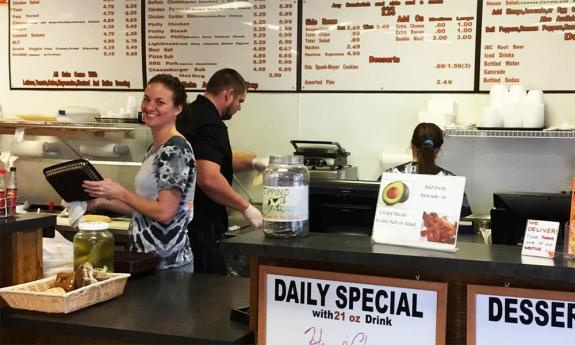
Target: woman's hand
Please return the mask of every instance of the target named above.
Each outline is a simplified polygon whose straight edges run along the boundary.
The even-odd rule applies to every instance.
[[[117,199],[122,200],[121,196],[125,189],[121,185],[109,178],[98,181],[91,181],[87,180],[83,181],[82,186],[87,193],[91,196],[97,198],[101,198],[109,200]],[[97,200],[95,203],[98,204]]]
[[[101,198],[94,198],[96,199],[87,200],[87,211],[93,211],[91,212],[104,208],[103,206],[106,202],[108,200]]]

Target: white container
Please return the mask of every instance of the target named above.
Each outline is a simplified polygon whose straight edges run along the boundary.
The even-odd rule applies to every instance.
[[[503,120],[500,108],[494,105],[490,105],[483,108],[482,114],[481,125],[483,127],[503,127]]]
[[[502,108],[504,105],[507,99],[508,95],[508,90],[506,85],[502,84],[496,84],[498,85],[493,85],[490,90],[490,104],[494,106]]]
[[[507,128],[518,128],[523,127],[522,106],[522,102],[517,101],[513,102],[506,102],[506,103],[503,109],[503,126]]]
[[[543,96],[543,91],[541,90],[532,90],[528,91],[526,98],[529,103],[539,104],[543,104],[544,103]]]
[[[522,121],[522,126],[525,128],[544,128],[544,105],[540,103],[535,103],[527,102],[523,104]]]
[[[526,98],[526,88],[521,85],[512,85],[509,90],[508,102],[512,103],[519,102],[523,102]]]

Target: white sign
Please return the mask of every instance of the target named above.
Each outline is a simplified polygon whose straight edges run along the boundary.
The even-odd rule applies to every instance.
[[[178,76],[188,89],[204,89],[208,80],[213,73],[222,68],[233,68],[239,71],[247,81],[250,90],[274,90],[291,91],[296,90],[298,5],[296,0],[257,0],[245,1],[213,0],[207,1],[187,0],[171,1],[161,0],[147,3],[146,32],[146,68],[148,77],[160,73],[168,73]]]
[[[10,88],[38,89],[94,89],[127,90],[142,89],[144,84],[142,72],[142,2],[138,0],[100,0],[88,1],[66,0],[53,0],[49,1],[10,1]]]
[[[301,90],[369,90],[382,91],[393,90],[470,91],[474,88],[477,0],[411,1],[373,1],[337,2],[325,0],[303,1],[301,35],[302,47]]]
[[[555,248],[560,224],[557,222],[533,220],[528,220],[521,254],[524,255],[552,258],[555,256]]]
[[[468,291],[468,344],[516,344],[520,345],[533,344],[562,344],[572,342],[575,334],[575,293],[567,292],[518,289],[469,285]]]
[[[457,233],[466,177],[458,176],[447,176],[383,173],[382,176],[372,236],[374,241],[380,243],[403,245],[450,251],[455,251]]]
[[[260,273],[260,294],[265,293],[264,304],[260,296],[258,344],[351,344],[360,345],[380,343],[384,339],[386,344],[434,344],[444,342],[445,336],[446,284],[414,281],[277,267],[261,266]]]

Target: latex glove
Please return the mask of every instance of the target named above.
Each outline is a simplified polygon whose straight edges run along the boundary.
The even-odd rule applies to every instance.
[[[261,158],[254,158],[251,163],[252,164],[252,168],[257,171],[263,171],[268,167],[269,163],[269,157],[265,157]]]
[[[262,214],[257,208],[250,204],[247,209],[242,212],[242,214],[246,220],[248,220],[251,224],[253,226],[257,228],[261,228],[263,223],[263,218]]]
[[[75,201],[73,202],[63,202],[63,205],[67,208],[68,212],[68,217],[69,225],[73,227],[77,225],[77,224],[85,213],[87,209],[87,201]]]

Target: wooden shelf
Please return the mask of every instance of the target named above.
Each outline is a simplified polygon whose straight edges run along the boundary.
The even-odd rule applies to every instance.
[[[65,136],[70,137],[84,137],[87,135],[96,137],[117,138],[125,138],[127,139],[134,138],[137,128],[142,126],[138,124],[116,124],[93,122],[79,123],[57,122],[29,121],[0,121],[0,134],[13,134],[17,128],[23,128],[26,135],[36,135],[61,137]]]

